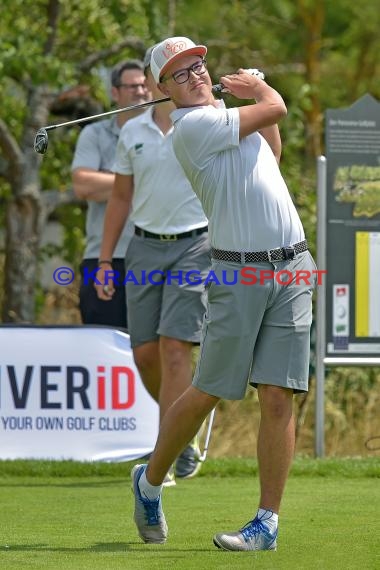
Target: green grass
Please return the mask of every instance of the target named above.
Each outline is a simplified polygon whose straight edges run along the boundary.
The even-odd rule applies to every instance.
[[[29,568],[42,569],[108,570],[205,569],[243,569],[247,568],[311,570],[318,569],[359,570],[380,568],[379,527],[380,499],[379,487],[380,458],[318,460],[299,458],[294,463],[281,510],[278,552],[234,553],[218,551],[212,544],[213,533],[225,530],[235,530],[251,518],[256,508],[258,488],[256,461],[247,459],[207,460],[198,477],[191,481],[178,482],[177,487],[164,490],[164,505],[171,535],[165,545],[144,545],[137,536],[132,520],[133,505],[129,474],[131,464],[83,464],[72,462],[0,461],[1,513],[0,568],[5,570]]]

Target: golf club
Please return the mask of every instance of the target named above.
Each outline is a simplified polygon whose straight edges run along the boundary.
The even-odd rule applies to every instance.
[[[35,135],[34,144],[34,150],[40,154],[45,154],[48,147],[48,130],[52,130],[60,127],[72,125],[108,116],[113,114],[130,111],[136,109],[145,107],[168,101],[171,99],[167,96],[166,98],[158,99],[143,103],[98,114],[82,118],[40,128]]]
[[[61,127],[77,124],[96,119],[101,118],[118,113],[125,112],[141,108],[150,106],[171,100],[167,97],[165,98],[159,99],[131,106],[102,113],[53,125],[43,127],[38,130],[35,136],[34,143],[34,150],[40,154],[45,154],[48,147],[48,131]],[[256,75],[262,79],[265,78],[264,73],[256,69],[247,69],[246,71],[253,75]],[[224,88],[223,84],[217,84],[212,86],[213,91],[218,93],[222,92]]]
[[[200,462],[204,462],[206,458],[208,450],[211,434],[214,419],[215,413],[215,407],[211,412],[209,416],[208,426],[206,435],[205,440],[203,453],[198,458]]]

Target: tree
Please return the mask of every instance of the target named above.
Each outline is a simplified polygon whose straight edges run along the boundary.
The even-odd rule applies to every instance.
[[[43,159],[33,151],[34,134],[39,127],[55,121],[59,95],[80,84],[89,85],[93,99],[104,106],[108,104],[104,83],[100,78],[105,66],[110,66],[123,57],[142,57],[145,47],[169,35],[186,35],[209,46],[208,61],[213,80],[242,66],[262,68],[266,72],[268,81],[284,95],[288,109],[288,118],[280,124],[284,147],[282,167],[313,247],[315,243],[316,202],[315,159],[323,150],[323,113],[326,108],[349,106],[367,91],[380,100],[380,37],[378,33],[380,17],[377,0],[337,0],[333,2],[306,0],[232,0],[228,2],[209,0],[200,7],[198,0],[111,0],[105,3],[100,0],[3,0],[0,22],[0,92],[2,107],[0,126],[0,200],[6,203],[6,241],[4,321],[33,321],[40,234],[48,216],[60,204],[73,199],[68,183],[70,175],[69,168],[78,129],[60,129],[52,133],[47,155]],[[91,115],[90,99],[83,99],[82,115]],[[227,97],[227,105],[244,103]]]
[[[6,230],[3,313],[3,322],[33,322],[35,314],[34,294],[37,281],[37,264],[41,232],[50,213],[60,204],[73,201],[73,194],[70,188],[43,190],[45,179],[55,179],[51,175],[47,176],[48,164],[52,160],[62,166],[56,152],[50,149],[43,169],[42,157],[34,152],[33,145],[36,129],[47,124],[53,104],[66,82],[71,82],[90,73],[98,63],[120,53],[127,48],[140,55],[144,53],[145,45],[140,39],[133,37],[122,38],[121,34],[115,34],[115,23],[97,1],[88,2],[74,13],[58,0],[51,0],[42,7],[32,2],[6,2],[8,23],[3,21],[1,25],[13,31],[13,37],[5,41],[5,55],[2,66],[6,79],[3,93],[13,98],[13,103],[8,104],[20,121],[0,121],[0,145],[5,159],[1,172],[10,189],[10,196],[6,207],[5,226]],[[75,46],[69,45],[71,40],[68,31],[80,28],[82,21],[93,20],[86,33],[76,39]],[[112,39],[102,32],[103,24],[113,31]],[[91,49],[96,41],[101,49],[102,38],[105,48],[92,53]],[[17,60],[13,57],[17,49]],[[101,91],[97,86],[95,93]]]

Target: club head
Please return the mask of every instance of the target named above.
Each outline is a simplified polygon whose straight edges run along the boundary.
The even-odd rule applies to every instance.
[[[46,151],[48,147],[48,136],[47,132],[45,128],[40,128],[37,132],[35,136],[34,145],[34,149],[37,153],[41,154],[45,154]]]

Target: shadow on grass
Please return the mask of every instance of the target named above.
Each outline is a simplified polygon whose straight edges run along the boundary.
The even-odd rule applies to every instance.
[[[94,543],[96,544],[81,548],[72,547],[55,547],[40,543],[34,544],[12,544],[4,546],[0,546],[0,552],[58,552],[69,552],[73,553],[88,552],[101,552],[105,553],[128,552],[141,551],[142,547],[144,548],[148,547],[150,551],[153,550],[171,552],[210,552],[209,548],[200,549],[198,548],[168,548],[167,545],[147,545],[141,542],[134,542]]]

